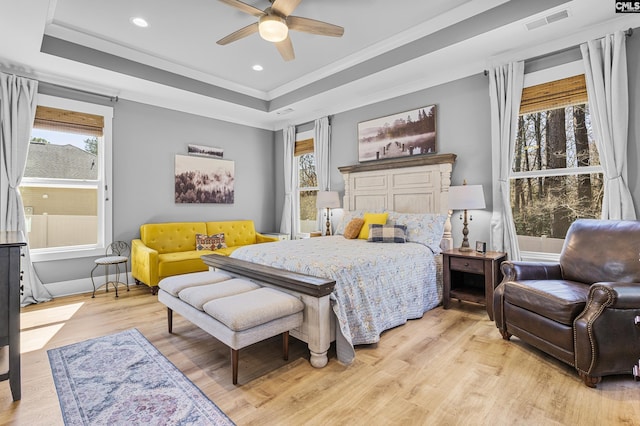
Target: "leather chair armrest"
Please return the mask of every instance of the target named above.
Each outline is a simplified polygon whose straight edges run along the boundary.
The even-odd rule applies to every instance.
[[[640,314],[640,283],[601,282],[593,284],[590,288],[588,300],[584,310],[574,321],[574,335],[576,368],[581,372],[588,375],[597,377],[610,374],[621,374],[630,369],[640,350],[640,343],[632,337],[637,331],[637,327],[634,322],[634,317]]]
[[[599,291],[604,288],[608,288],[614,292],[615,296],[609,308],[620,309],[640,309],[640,283],[602,282],[604,283],[596,283],[592,285],[590,291]]]
[[[591,285],[589,292],[589,298],[585,309],[581,315],[581,317],[590,313],[592,314],[605,308],[620,309],[640,309],[640,283],[599,282]]]
[[[506,261],[501,264],[501,270],[504,276],[503,281],[511,281],[537,279],[541,280],[550,279],[562,279],[562,272],[559,263],[549,262],[536,262],[514,261]]]
[[[511,281],[528,280],[562,279],[562,272],[559,263],[547,262],[504,261],[501,265],[501,270],[503,274],[503,281],[495,288],[493,297],[494,320],[504,339],[508,340],[510,336],[507,331],[504,315],[504,287],[503,283]]]
[[[256,243],[275,242],[279,241],[280,240],[276,237],[267,236],[256,232]]]

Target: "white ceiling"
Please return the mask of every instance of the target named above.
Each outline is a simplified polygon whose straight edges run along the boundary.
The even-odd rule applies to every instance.
[[[495,63],[528,58],[568,47],[615,30],[640,26],[640,14],[615,14],[614,2],[602,0],[384,0],[303,0],[293,14],[336,24],[345,28],[344,37],[336,38],[290,32],[297,59],[287,62],[283,61],[275,47],[255,34],[225,46],[217,45],[215,41],[257,19],[215,0],[2,0],[0,12],[0,69],[54,83],[268,129],[277,129],[288,123],[299,123],[478,73]],[[568,10],[569,18],[528,31],[526,24],[562,10]],[[129,19],[135,16],[143,17],[150,23],[146,30],[133,26]],[[269,6],[268,0],[244,0],[262,10]],[[261,64],[265,70],[256,73],[251,66]]]

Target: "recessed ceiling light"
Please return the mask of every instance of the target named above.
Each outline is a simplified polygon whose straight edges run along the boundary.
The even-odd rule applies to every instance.
[[[252,69],[256,71],[262,71],[263,69],[264,68],[260,65],[256,64],[257,65],[253,65]]]
[[[277,115],[284,115],[290,113],[294,111],[292,108],[285,108],[287,109],[281,110],[276,112]]]
[[[144,18],[138,17],[132,17],[131,19],[130,17],[130,22],[139,27],[144,28],[148,27],[149,24],[148,23]]]

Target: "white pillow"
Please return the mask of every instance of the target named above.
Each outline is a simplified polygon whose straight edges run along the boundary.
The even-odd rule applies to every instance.
[[[426,246],[430,248],[434,254],[439,254],[441,251],[440,245],[444,231],[444,224],[447,218],[446,214],[437,214],[427,213],[421,214],[401,213],[390,211],[387,223],[406,226],[406,236],[407,242],[415,242]]]

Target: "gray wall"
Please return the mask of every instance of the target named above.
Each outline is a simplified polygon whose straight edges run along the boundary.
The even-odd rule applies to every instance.
[[[472,243],[477,240],[488,242],[492,205],[491,147],[489,91],[488,77],[480,74],[332,116],[331,174],[331,188],[344,194],[344,184],[337,167],[358,163],[357,126],[359,122],[431,104],[437,104],[437,148],[439,153],[455,153],[457,157],[452,176],[452,185],[460,185],[465,178],[469,184],[483,184],[487,206],[486,210],[473,212],[473,219],[469,225],[469,239]],[[636,29],[635,34],[627,39],[630,110],[629,118],[628,183],[634,200],[636,215],[640,210],[640,179],[638,169],[640,162],[640,44],[640,32]],[[282,132],[277,132],[275,139],[276,171],[276,217],[279,222],[282,213],[283,191],[282,165],[283,161],[283,143]],[[531,71],[579,59],[575,48],[529,65],[526,70]],[[452,217],[454,245],[459,246],[462,239],[462,225],[458,215]]]
[[[114,103],[113,140],[113,239],[128,241],[139,236],[139,225],[149,222],[176,221],[203,221],[245,219],[254,220],[257,230],[266,232],[275,230],[274,225],[274,136],[273,132],[124,100]],[[189,143],[224,148],[224,159],[235,160],[235,203],[230,205],[214,204],[175,204],[174,199],[174,162],[176,154],[186,154]],[[44,284],[86,278],[94,265],[93,258],[80,258],[71,260],[42,262],[35,264],[36,271]],[[46,91],[50,94],[71,97],[66,94]],[[76,95],[75,99],[88,100]]]
[[[452,172],[452,185],[461,185],[465,178],[469,184],[483,184],[487,206],[486,211],[473,211],[473,220],[469,226],[469,238],[471,242],[478,240],[488,242],[491,205],[490,113],[488,87],[488,77],[480,74],[449,83],[332,116],[331,173],[331,189],[339,191],[344,196],[344,182],[337,167],[358,164],[357,123],[364,121],[433,104],[437,105],[437,149],[439,153],[453,153],[458,156]],[[276,180],[277,199],[276,210],[276,217],[281,217],[283,197],[283,176],[277,175]],[[283,145],[282,132],[276,134],[276,160],[277,170],[282,170],[283,154]],[[455,245],[460,245],[462,238],[462,225],[457,216],[453,216],[452,223]]]
[[[120,101],[116,108],[114,120],[114,239],[128,239],[139,234],[139,225],[148,222],[252,219],[259,231],[272,231],[274,219],[273,181],[274,165],[273,132],[127,101]],[[224,148],[224,159],[235,160],[235,199],[233,204],[175,204],[174,199],[174,163],[176,154],[186,154],[188,143]]]

